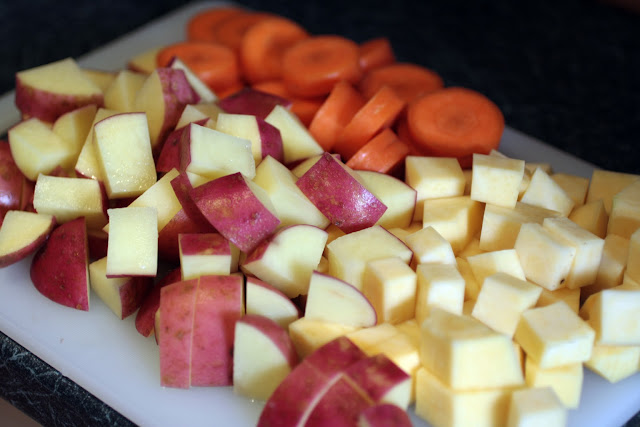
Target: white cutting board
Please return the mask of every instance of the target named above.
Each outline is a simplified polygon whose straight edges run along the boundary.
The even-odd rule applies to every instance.
[[[46,299],[32,285],[29,278],[29,259],[0,271],[0,330],[7,335],[138,425],[160,427],[191,426],[251,426],[256,424],[262,405],[234,395],[231,388],[194,388],[187,390],[162,388],[159,384],[159,360],[157,347],[153,338],[145,339],[135,331],[133,316],[123,321],[118,320],[96,296],[92,295],[90,312],[81,312],[58,305]],[[570,411],[570,425],[577,427],[595,427],[620,426],[640,410],[640,373],[613,386],[586,369],[580,409]],[[124,67],[128,58],[153,47],[183,39],[186,20],[196,12],[205,8],[229,3],[209,2],[189,5],[143,27],[79,59],[82,66],[115,71]],[[510,156],[527,160],[550,162],[555,170],[589,177],[593,168],[589,164],[509,128],[503,136],[501,151]],[[13,104],[13,92],[0,98],[0,135],[20,117]],[[425,422],[413,416],[415,426],[428,426]]]

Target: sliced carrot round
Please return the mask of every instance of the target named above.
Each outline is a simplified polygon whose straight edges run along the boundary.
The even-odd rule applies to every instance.
[[[504,117],[499,107],[483,94],[470,89],[458,87],[451,87],[426,95],[409,105],[407,111],[407,123],[414,142],[419,148],[437,156],[455,157],[465,162],[475,153],[487,154],[493,149],[497,149],[505,127]]]
[[[389,87],[383,86],[352,118],[339,135],[333,150],[341,155],[343,159],[348,160],[379,131],[392,125],[405,106],[405,102]]]
[[[384,173],[390,173],[403,162],[406,157],[410,152],[409,146],[398,138],[396,134],[388,127],[379,133],[370,140],[362,147],[347,161],[346,165],[353,169],[360,170],[366,170]]]
[[[295,95],[308,97],[319,96],[328,94],[336,83],[341,80],[345,80],[353,84],[357,84],[362,76],[362,71],[359,64],[359,49],[356,43],[344,37],[333,35],[321,35],[310,37],[297,43],[286,51],[283,57],[283,80],[289,91]]]
[[[309,125],[309,131],[319,144],[326,151],[330,151],[333,147],[340,133],[366,101],[358,91],[348,82],[343,80],[336,83],[328,96],[318,110]]]
[[[364,96],[368,98],[372,96],[383,86],[389,86],[403,99],[409,103],[425,94],[438,90],[444,87],[443,79],[436,72],[416,64],[404,63],[397,63],[380,67],[372,70],[365,74],[360,83],[359,88]]]
[[[237,57],[234,51],[227,47],[216,43],[186,41],[169,45],[160,50],[156,57],[158,67],[166,67],[174,57],[178,57],[206,84],[215,92],[223,91],[232,86],[237,85],[240,80],[240,72]]]
[[[192,16],[187,23],[187,40],[192,41],[197,41],[216,42],[216,31],[218,26],[233,15],[241,13],[246,13],[246,11],[242,9],[234,7],[223,7],[217,8],[207,9]]]
[[[239,51],[244,35],[251,27],[264,20],[276,17],[277,16],[269,13],[249,12],[238,14],[232,15],[218,25],[215,32],[215,41],[231,48],[235,51]]]
[[[244,77],[251,83],[280,79],[282,74],[282,58],[285,51],[299,41],[309,37],[307,31],[295,22],[285,18],[270,18],[256,24],[247,30],[242,39],[239,52]]]
[[[395,56],[389,39],[385,37],[379,37],[366,41],[360,45],[360,64],[362,69],[365,74],[373,69],[392,64],[396,62]]]

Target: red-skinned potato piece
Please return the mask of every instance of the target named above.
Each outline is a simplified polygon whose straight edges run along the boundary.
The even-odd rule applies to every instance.
[[[213,231],[213,227],[208,224],[197,223],[189,216],[183,208],[176,213],[173,217],[158,234],[158,252],[159,258],[166,262],[179,264],[179,234],[194,233],[209,232]]]
[[[160,306],[160,295],[162,287],[181,281],[181,271],[179,267],[170,271],[160,280],[153,287],[145,296],[136,315],[135,322],[136,329],[142,336],[149,337],[154,331],[156,313]]]
[[[36,254],[31,262],[30,275],[33,283],[40,293],[56,303],[80,310],[88,311],[89,303],[88,246],[85,218],[81,217],[61,225],[54,229],[46,243]]]
[[[405,410],[396,405],[388,403],[381,403],[370,407],[361,412],[358,421],[358,427],[387,427],[391,426],[398,427],[411,427],[413,425],[409,416]]]
[[[286,108],[290,108],[291,102],[284,98],[277,95],[268,93],[250,88],[245,88],[240,91],[224,98],[218,101],[218,104],[225,112],[235,114],[243,114],[254,115],[262,119],[266,118],[276,105],[280,105]]]
[[[11,154],[10,147],[7,141],[0,140],[0,226],[7,211],[12,210],[20,210],[22,193],[26,178],[17,166]]]
[[[169,133],[162,145],[160,152],[156,161],[156,170],[160,173],[165,173],[174,168],[179,169],[180,167],[180,142],[183,131],[189,127],[186,126],[181,128],[176,129]],[[203,119],[193,122],[199,125],[204,126],[209,119]]]
[[[56,224],[55,218],[51,215],[15,210],[7,212],[0,230],[0,268],[6,267],[15,263],[25,258],[39,250],[46,241]]]
[[[186,215],[190,218],[193,223],[198,225],[203,232],[212,232],[216,230],[213,227],[197,206],[189,193],[194,189],[186,173],[182,172],[170,182],[178,199]]]
[[[240,172],[224,176],[192,189],[189,194],[202,213],[216,230],[239,248],[243,252],[251,252],[263,240],[275,231],[280,222],[273,212],[272,208],[267,206],[270,202],[264,190],[246,179]]]
[[[325,152],[319,160],[303,175],[299,178],[296,184],[315,206],[336,226],[346,233],[360,230],[374,225],[388,208],[368,190],[350,173],[349,168],[341,164],[330,154]]]

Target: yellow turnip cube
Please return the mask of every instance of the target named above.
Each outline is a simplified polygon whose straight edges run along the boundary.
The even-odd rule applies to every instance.
[[[466,181],[459,163],[456,158],[417,156],[407,156],[405,163],[405,182],[417,192],[416,203],[416,207],[413,215],[414,220],[422,220],[424,200],[445,197],[463,196]]]
[[[488,252],[468,257],[467,260],[480,287],[482,287],[485,278],[499,272],[506,273],[525,281],[525,274],[517,253],[514,249],[507,249]]]
[[[550,305],[559,301],[563,301],[577,314],[579,310],[580,304],[581,292],[586,288],[578,288],[574,289],[562,288],[552,291],[543,288],[535,307],[542,307]]]
[[[531,182],[520,200],[521,202],[541,207],[559,212],[563,216],[568,216],[575,204],[573,200],[567,194],[543,169],[536,169],[531,178]]]
[[[493,329],[506,335],[513,336],[522,313],[535,305],[543,289],[539,286],[505,273],[497,273],[486,278],[479,293],[471,315]]]
[[[419,264],[416,271],[417,275],[417,294],[415,302],[415,315],[416,319],[419,324],[427,317],[432,307],[437,306],[452,313],[461,314],[463,306],[465,290],[465,282],[457,269],[456,265],[444,264],[429,263],[425,264]]]
[[[606,236],[609,217],[604,207],[604,202],[600,199],[599,199],[574,208],[568,218],[580,226],[586,229],[599,237],[603,238]]]
[[[612,288],[621,284],[623,280],[625,273],[630,270],[627,265],[630,243],[628,239],[614,234],[610,234],[605,237],[601,259],[598,265],[598,269],[594,283],[591,285],[581,288],[582,299],[584,300],[589,296],[604,289]]]
[[[406,236],[405,241],[407,245],[413,252],[413,257],[416,263],[432,263],[455,264],[455,256],[450,243],[433,227],[428,226]]]
[[[425,200],[423,207],[423,227],[433,226],[450,244],[455,254],[459,253],[470,241],[475,236],[480,232],[483,216],[484,204],[480,202],[472,200],[469,196],[460,196],[456,197],[451,197]]]
[[[421,325],[421,335],[420,358],[423,366],[449,387],[456,390],[466,390],[516,386],[522,385],[524,380],[522,370],[511,339],[507,336],[491,329],[473,317],[455,314],[433,306],[429,315]]]
[[[565,241],[556,236],[539,224],[529,223],[521,226],[515,245],[515,248],[523,270],[527,279],[549,290],[555,290],[564,286],[576,255],[576,248]]]
[[[471,390],[455,390],[448,386],[436,377],[430,370],[423,367],[417,371],[416,380],[416,414],[435,427],[461,427],[465,426],[484,427],[502,426],[506,424],[511,392],[511,388],[491,388]]]
[[[465,282],[465,301],[472,300],[476,300],[478,295],[480,291],[480,283],[476,279],[470,266],[466,258],[456,257],[458,271],[459,271]]]
[[[517,390],[512,393],[509,408],[507,423],[507,427],[536,427],[540,426],[551,427],[562,427],[566,425],[568,416],[567,411],[558,397],[551,387],[537,387]]]
[[[413,318],[415,313],[415,307],[417,283],[416,274],[404,261],[397,257],[391,257],[368,262],[365,268],[362,291],[376,310],[378,323],[399,323]]]
[[[525,161],[503,157],[479,154],[473,154],[472,180],[470,196],[472,200],[500,206],[513,208],[518,200],[519,189],[523,178]]]
[[[542,368],[527,356],[525,363],[525,373],[526,383],[528,387],[548,387],[552,388],[564,406],[571,409],[575,409],[579,406],[582,390],[584,375],[583,363],[574,363],[552,368]]]
[[[626,266],[627,268],[626,273],[629,278],[637,282],[640,282],[640,228],[630,236],[628,250]]]
[[[531,308],[523,312],[514,335],[514,340],[522,347],[528,358],[544,369],[582,362],[590,359],[595,337],[595,331],[564,302],[561,301],[544,307]]]
[[[323,345],[336,338],[347,334],[354,331],[358,328],[341,324],[308,319],[306,317],[302,317],[289,324],[289,334],[296,350],[301,359],[305,357]]]
[[[592,174],[586,199],[586,203],[599,199],[603,200],[607,214],[611,212],[613,196],[632,183],[640,179],[640,175],[619,172],[599,169],[595,169]]]
[[[609,234],[617,234],[628,239],[640,226],[640,180],[631,184],[613,196],[611,211],[609,217],[607,232]]]
[[[591,358],[584,365],[611,383],[615,383],[634,374],[640,370],[640,346],[607,346],[596,344],[594,347]]]
[[[596,336],[596,343],[604,345],[622,345],[633,346],[640,345],[640,288],[635,288],[624,289],[615,288],[603,290],[588,297],[580,310],[580,316],[594,329]]]
[[[554,173],[549,175],[565,192],[574,202],[574,207],[584,205],[589,185],[589,179],[581,176],[565,173]]]
[[[369,355],[373,355],[370,349],[376,344],[394,336],[399,333],[395,326],[389,323],[380,323],[374,326],[358,329],[348,333],[346,335],[350,340],[364,352]]]

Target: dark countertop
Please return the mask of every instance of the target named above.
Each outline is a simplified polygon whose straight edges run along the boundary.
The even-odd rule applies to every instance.
[[[361,41],[383,35],[389,37],[399,60],[420,63],[440,73],[447,85],[467,86],[484,93],[496,102],[504,113],[508,125],[586,160],[602,168],[640,174],[636,147],[640,141],[640,15],[602,2],[570,0],[564,1],[513,2],[508,0],[439,2],[394,0],[345,1],[331,0],[297,2],[249,0],[241,3],[255,9],[275,12],[296,20],[313,33],[336,33]],[[96,0],[82,5],[66,0],[49,1],[33,0],[29,2],[2,2],[0,16],[0,94],[13,88],[14,72],[69,56],[78,57],[186,3],[181,1],[157,0],[153,2]],[[125,420],[0,332],[0,395],[46,426],[105,425],[129,425]],[[640,426],[640,418],[636,417],[629,425]]]

